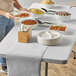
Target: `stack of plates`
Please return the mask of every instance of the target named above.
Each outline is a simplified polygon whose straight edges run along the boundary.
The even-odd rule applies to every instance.
[[[38,43],[40,43],[46,45],[56,45],[60,43],[61,41],[61,34],[58,32],[49,30],[47,31],[43,31],[39,33],[38,32],[37,39]]]

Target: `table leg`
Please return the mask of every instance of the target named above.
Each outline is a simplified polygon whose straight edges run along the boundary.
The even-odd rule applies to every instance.
[[[45,63],[45,76],[48,76],[48,63]]]
[[[75,60],[76,58],[76,52],[72,50],[74,57]]]

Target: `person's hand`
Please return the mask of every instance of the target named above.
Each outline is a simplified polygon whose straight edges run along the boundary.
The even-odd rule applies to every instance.
[[[9,19],[14,19],[15,17],[9,12],[5,12],[4,16]]]
[[[20,8],[21,11],[25,11],[30,12],[25,8]]]

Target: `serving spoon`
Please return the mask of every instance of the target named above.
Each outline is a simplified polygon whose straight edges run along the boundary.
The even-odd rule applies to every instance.
[[[36,19],[36,21],[40,24],[54,24],[56,23],[45,22],[39,21],[41,20]]]
[[[50,10],[44,9],[46,8],[40,8],[46,12],[51,12],[56,13],[56,11]]]

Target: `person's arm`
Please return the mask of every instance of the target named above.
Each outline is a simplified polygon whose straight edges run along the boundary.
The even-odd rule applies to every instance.
[[[14,0],[14,5],[18,10],[27,11],[29,11],[27,9],[22,7],[17,0]]]
[[[9,12],[4,11],[0,9],[0,15],[4,16],[9,19],[11,19],[15,17]]]

